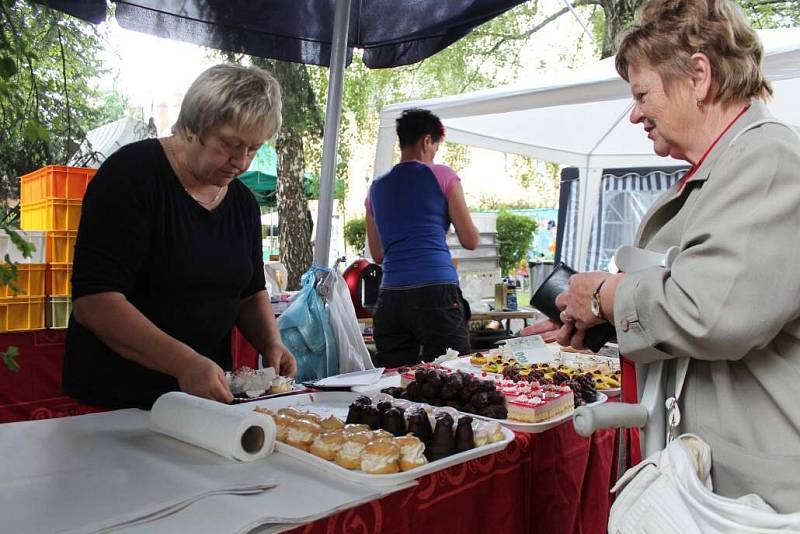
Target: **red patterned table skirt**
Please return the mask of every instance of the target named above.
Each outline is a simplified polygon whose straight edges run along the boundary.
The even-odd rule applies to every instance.
[[[611,482],[615,433],[607,430],[596,433],[591,439],[578,437],[569,423],[541,434],[519,434],[505,451],[450,468],[422,478],[417,486],[345,511],[293,530],[293,534],[342,533],[362,534],[373,533],[439,533],[443,534],[495,532],[504,534],[523,533],[575,533],[588,534],[605,533],[610,502],[609,490]]]

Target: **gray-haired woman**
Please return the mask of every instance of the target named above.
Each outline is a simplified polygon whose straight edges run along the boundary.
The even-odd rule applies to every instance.
[[[63,375],[64,392],[88,404],[114,408],[133,407],[149,408],[162,393],[177,390],[224,402],[233,400],[222,370],[231,367],[230,336],[235,324],[271,366],[284,375],[295,375],[295,360],[282,344],[265,287],[261,245],[260,211],[253,195],[236,177],[248,168],[257,150],[278,131],[281,121],[281,99],[279,83],[265,70],[220,64],[203,72],[186,92],[172,137],[146,140],[124,146],[105,161],[87,189],[75,249],[72,284],[73,312],[69,325]]]
[[[638,364],[691,357],[682,399],[682,430],[698,434],[711,446],[713,457],[712,479],[716,493],[734,498],[755,491],[780,512],[800,512],[800,404],[796,393],[800,378],[800,275],[796,242],[800,229],[800,140],[793,128],[772,118],[763,102],[773,92],[761,73],[762,45],[733,0],[652,0],[643,7],[636,22],[623,39],[615,60],[618,72],[629,83],[634,100],[630,121],[643,127],[657,154],[687,161],[693,166],[687,176],[654,204],[640,225],[636,246],[662,253],[674,245],[681,250],[669,269],[655,267],[628,274],[589,272],[572,276],[569,290],[557,298],[563,324],[557,335],[559,343],[581,347],[586,329],[606,321],[616,326],[620,353]],[[551,331],[559,325],[547,321],[528,328],[524,334]]]

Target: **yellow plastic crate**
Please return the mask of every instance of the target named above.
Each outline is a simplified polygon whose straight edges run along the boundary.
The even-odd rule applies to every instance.
[[[67,296],[71,295],[71,285],[72,263],[52,263],[48,265],[46,277],[46,296]]]
[[[77,231],[80,219],[82,200],[69,200],[47,199],[24,206],[20,205],[21,217],[20,227],[24,230],[65,231]]]
[[[0,298],[0,332],[39,330],[44,328],[45,310],[45,297],[17,297],[15,298]]]
[[[45,324],[48,329],[62,329],[67,328],[72,306],[71,296],[63,296],[61,297],[52,297],[47,299],[47,304],[45,314]]]
[[[45,297],[45,280],[46,264],[16,264],[18,278],[15,283],[22,292],[15,296],[10,285],[6,285],[0,286],[0,297],[4,298],[15,297]]]
[[[73,231],[53,231],[45,233],[45,258],[47,263],[73,263],[74,249],[77,233]]]
[[[70,199],[79,200],[83,198],[88,184],[96,173],[96,169],[53,165],[44,167],[26,175],[20,177],[20,205],[24,206],[48,199]]]

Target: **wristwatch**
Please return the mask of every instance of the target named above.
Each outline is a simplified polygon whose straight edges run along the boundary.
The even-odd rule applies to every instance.
[[[602,320],[608,320],[602,310],[600,295],[601,290],[607,278],[600,282],[600,283],[594,291],[591,297],[591,311],[594,316]]]

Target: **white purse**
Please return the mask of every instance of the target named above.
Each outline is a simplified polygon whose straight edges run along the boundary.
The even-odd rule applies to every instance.
[[[674,439],[680,422],[678,403],[689,364],[689,359],[680,359],[678,365],[675,396],[667,399],[667,447],[658,451],[627,471],[611,490],[618,494],[610,512],[608,530],[610,534],[634,534],[647,533],[676,534],[705,533],[712,534],[759,534],[795,532],[800,534],[800,513],[782,514],[775,512],[759,495],[751,494],[735,499],[714,494],[711,479],[711,447],[696,435],[684,434]]]

